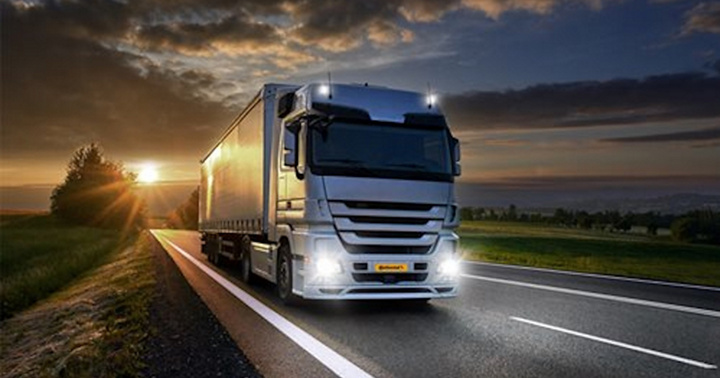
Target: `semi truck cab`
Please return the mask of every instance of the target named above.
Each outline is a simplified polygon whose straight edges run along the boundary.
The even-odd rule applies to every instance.
[[[262,142],[255,144],[247,134],[243,140],[241,123],[252,118],[252,104],[203,161],[201,190],[200,223],[204,251],[212,261],[239,260],[243,278],[248,282],[258,276],[277,284],[279,297],[287,303],[301,299],[426,299],[457,296],[459,268],[458,236],[453,232],[460,220],[454,193],[454,178],[460,174],[460,149],[436,103],[434,96],[365,85],[347,85],[318,83],[302,86],[267,85],[254,100]],[[252,172],[245,178],[235,159],[253,159],[263,160],[255,167],[264,173]],[[258,203],[253,219],[246,219],[243,201]],[[226,205],[237,209],[213,212],[213,206]],[[229,155],[229,161],[221,163],[220,153]],[[219,175],[225,176],[222,183],[216,182]],[[262,178],[263,186],[254,184]]]

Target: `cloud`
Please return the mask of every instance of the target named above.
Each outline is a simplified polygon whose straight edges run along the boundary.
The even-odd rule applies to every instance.
[[[643,79],[619,79],[607,81],[595,81],[537,85],[518,90],[497,91],[477,91],[443,97],[443,107],[453,127],[460,130],[521,129],[601,126],[633,124],[654,121],[663,121],[720,117],[720,76],[710,76],[703,73],[682,73],[647,77]]]
[[[716,140],[720,140],[720,127],[715,127],[706,129],[678,132],[646,135],[638,136],[614,138],[601,139],[600,142],[621,143],[645,143],[668,142],[709,141]]]
[[[19,10],[2,4],[2,47],[2,92],[3,114],[2,143],[3,159],[66,159],[70,152],[81,144],[96,140],[101,142],[109,153],[116,151],[152,156],[201,155],[202,151],[231,119],[231,112],[219,103],[212,102],[197,94],[218,83],[213,75],[199,71],[190,71],[180,74],[165,70],[142,57],[107,47],[93,40],[93,32],[106,30],[104,23],[91,21],[94,10],[68,17],[67,10],[49,6]],[[104,34],[116,36],[109,28]],[[120,19],[111,22],[124,25]]]
[[[390,45],[407,40],[401,36],[412,32],[400,26],[396,23],[400,17],[399,4],[395,1],[331,1],[320,1],[289,3],[287,7],[290,16],[295,22],[295,26],[288,33],[289,37],[303,45],[312,45],[322,50],[334,52],[341,52],[355,49],[361,46],[366,38],[376,45]]]
[[[497,19],[505,12],[514,11],[526,11],[541,14],[548,14],[555,8],[569,1],[555,0],[463,0],[462,5],[468,8],[481,11],[488,15],[490,18]],[[580,0],[575,3],[581,3],[588,6],[592,9],[599,10],[607,0]]]
[[[720,33],[720,2],[704,2],[699,4],[698,4],[686,13],[686,21],[683,30],[683,34],[700,33]]]
[[[393,55],[376,52],[388,52],[393,47],[405,47],[412,59],[438,55],[438,49],[414,44],[416,23],[439,22],[447,13],[467,11],[499,19],[505,12],[524,11],[540,14],[547,14],[567,2],[559,0],[464,1],[460,0],[386,0],[358,1],[210,0],[201,2],[188,0],[109,1],[105,0],[27,1],[0,2],[2,22],[2,159],[64,159],[80,144],[99,140],[109,153],[120,151],[127,156],[176,156],[201,155],[239,109],[227,106],[247,99],[267,77],[275,79],[299,69],[319,71],[329,60],[352,63],[342,68],[386,64]],[[605,2],[580,0],[584,4],[596,9]],[[464,112],[455,112],[461,120]]]
[[[232,54],[250,54],[267,50],[267,46],[279,43],[282,37],[275,27],[264,23],[254,22],[247,16],[232,15],[214,22],[207,23],[193,22],[178,22],[138,26],[134,34],[130,37],[133,44],[144,49],[173,51],[188,55],[210,55],[217,52]]]
[[[496,19],[506,12],[522,10],[540,14],[548,13],[566,1],[562,0],[380,0],[358,1],[321,0],[313,1],[269,0],[248,0],[240,2],[228,0],[212,0],[200,2],[189,0],[108,1],[104,0],[64,1],[4,1],[2,7],[36,24],[37,32],[56,33],[65,37],[94,43],[99,46],[97,53],[107,50],[109,54],[124,52],[130,55],[125,62],[145,73],[144,60],[177,74],[194,69],[216,70],[225,81],[232,77],[236,85],[244,81],[255,86],[252,72],[267,70],[273,75],[280,75],[331,59],[338,54],[363,49],[386,49],[401,44],[411,44],[415,39],[414,24],[440,21],[447,13],[463,10],[478,12]],[[583,4],[598,9],[606,0],[579,0]],[[214,99],[225,97],[228,93],[215,93]]]

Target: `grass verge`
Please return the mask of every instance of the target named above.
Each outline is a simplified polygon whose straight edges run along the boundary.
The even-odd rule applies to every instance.
[[[114,231],[94,228],[71,226],[66,225],[49,215],[3,214],[0,217],[0,245],[2,252],[0,256],[0,297],[2,301],[0,308],[0,320],[6,319],[66,285],[86,271],[100,265],[112,251],[116,250],[122,242],[118,233]]]
[[[579,230],[540,225],[531,225],[519,223],[491,222],[464,222],[459,231],[461,246],[467,259],[499,263],[584,272],[606,274],[716,286],[720,286],[720,247],[671,242],[641,235],[612,234],[598,231]]]
[[[141,235],[133,246],[111,254],[105,264],[87,273],[84,277],[26,310],[0,324],[0,369],[5,377],[102,377],[137,376],[141,368],[142,341],[148,336],[148,307],[153,293],[154,276],[151,235]]]

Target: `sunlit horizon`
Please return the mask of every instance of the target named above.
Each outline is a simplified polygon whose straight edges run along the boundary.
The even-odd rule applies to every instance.
[[[144,184],[151,184],[156,183],[160,180],[160,176],[157,165],[154,163],[145,163],[138,174],[137,179],[138,182]]]

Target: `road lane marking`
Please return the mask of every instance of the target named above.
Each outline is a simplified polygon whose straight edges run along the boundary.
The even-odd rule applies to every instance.
[[[559,270],[552,269],[531,267],[493,263],[465,260],[464,263],[476,265],[484,265],[496,267],[514,269],[535,271],[585,277],[604,279],[614,280],[646,284],[651,284],[674,287],[692,289],[714,291],[720,292],[720,287],[716,287],[670,282],[645,279],[607,275]]]
[[[639,299],[599,293],[557,287],[516,281],[488,277],[466,274],[461,274],[462,277],[478,280],[530,288],[550,291],[582,296],[619,302],[645,306],[694,314],[720,318],[720,312],[707,309],[671,304]]]
[[[179,253],[205,273],[212,279],[267,321],[278,330],[284,334],[309,353],[334,373],[341,377],[372,377],[372,376],[285,318],[229,281],[168,239],[163,240],[170,245]],[[155,232],[151,231],[156,238],[161,239]]]
[[[518,317],[511,316],[510,319],[548,329],[591,340],[631,350],[659,357],[698,367],[706,369],[717,369],[717,366],[702,362],[661,352],[654,350],[640,347],[625,343],[604,338],[583,333],[551,325]]]

